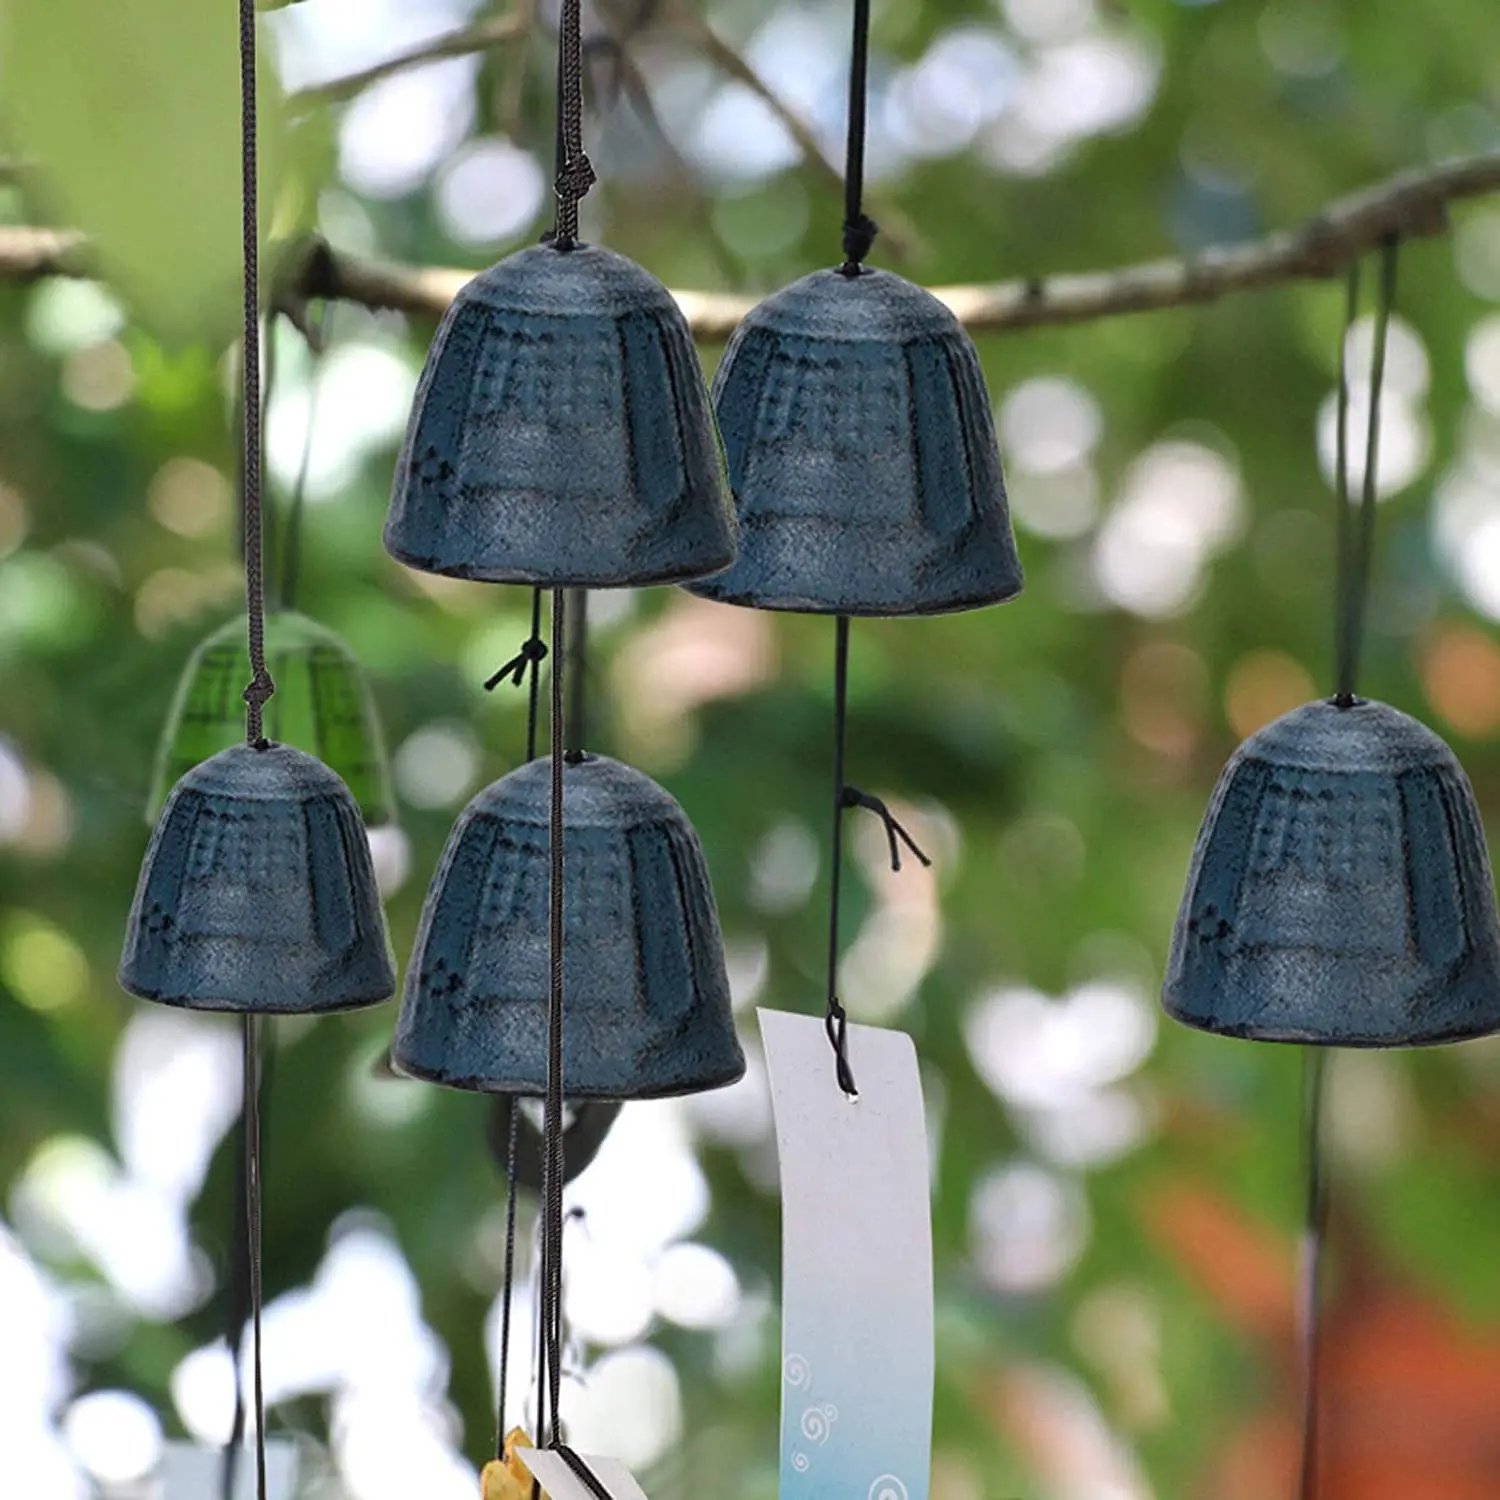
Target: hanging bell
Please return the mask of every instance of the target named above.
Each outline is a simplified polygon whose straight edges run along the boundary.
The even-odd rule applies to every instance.
[[[1483,833],[1470,784],[1452,751],[1424,725],[1382,703],[1356,700],[1351,706],[1319,701],[1296,709],[1243,742],[1223,771],[1199,834],[1175,931],[1163,995],[1165,1009],[1178,1020],[1220,1034],[1262,1040],[1353,1046],[1400,1046],[1454,1041],[1500,1031],[1500,929]]]
[[[259,749],[240,743],[198,765],[176,784],[156,825],[142,868],[129,920],[118,980],[127,991],[143,998],[195,1009],[274,1013],[338,1011],[378,1002],[394,994],[395,977],[364,827],[350,792],[330,769],[298,749],[275,743]]]
[[[396,471],[384,539],[388,553],[411,568],[468,579],[542,586],[633,586],[679,581],[722,570],[734,556],[734,524],[706,387],[685,320],[667,290],[639,266],[608,250],[583,244],[564,251],[544,245],[522,251],[475,277],[460,291],[437,332],[421,379]]]
[[[267,738],[298,747],[324,762],[349,787],[369,828],[397,822],[382,734],[369,685],[357,659],[337,636],[301,613],[276,610],[265,619],[266,656],[278,690],[264,708]],[[178,687],[160,746],[147,811],[147,823],[154,823],[172,787],[195,765],[244,740],[245,708],[241,688],[250,675],[245,617],[241,615],[203,640],[192,654]]]
[[[736,330],[715,377],[714,395],[740,527],[739,556],[728,571],[690,587],[703,597],[759,608],[857,616],[930,615],[1009,601],[1023,588],[989,401],[975,348],[953,314],[929,293],[888,272],[823,270],[802,279],[758,305]]]
[[[643,774],[607,757],[585,756],[564,765],[564,1095],[570,1101],[650,1098],[696,1092],[732,1083],[746,1066],[735,1030],[713,893],[696,833],[674,798]],[[486,788],[465,809],[452,831],[422,911],[392,1049],[393,1064],[407,1074],[458,1088],[539,1096],[546,1092],[548,1051],[550,760],[530,762]]]

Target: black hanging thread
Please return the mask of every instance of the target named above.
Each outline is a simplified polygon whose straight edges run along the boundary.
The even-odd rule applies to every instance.
[[[243,509],[248,648],[253,678],[245,690],[247,743],[263,749],[263,708],[276,690],[265,661],[264,616],[264,546],[262,504],[262,422],[260,381],[256,102],[256,0],[240,0],[238,11],[241,97],[243,300],[243,422],[242,445]],[[242,1017],[245,1250],[252,1330],[252,1411],[254,1420],[257,1500],[267,1500],[265,1412],[262,1358],[261,1151],[259,1023],[253,1012]],[[232,1465],[226,1464],[226,1476],[232,1479]]]
[[[1315,1500],[1319,1445],[1319,1395],[1322,1351],[1321,1320],[1322,1263],[1326,1238],[1329,1197],[1323,1157],[1322,1129],[1327,1059],[1322,1047],[1303,1047],[1303,1148],[1305,1157],[1306,1191],[1300,1263],[1300,1318],[1302,1326],[1301,1371],[1303,1386],[1302,1433],[1298,1493],[1301,1500]]]
[[[582,142],[582,61],[580,0],[563,0],[559,25],[558,80],[558,156],[555,183],[557,210],[552,242],[555,248],[565,251],[575,247],[578,233],[578,205],[597,179]]]
[[[246,1242],[252,1327],[253,1411],[255,1427],[256,1490],[257,1500],[267,1500],[265,1409],[262,1358],[262,1316],[263,1296],[261,1255],[262,1243],[261,1205],[262,1201],[260,1092],[261,1086],[259,1016],[246,1012],[242,1023],[244,1146],[246,1201]]]
[[[506,1225],[501,1297],[501,1325],[498,1356],[495,1457],[502,1460],[505,1456],[506,1414],[512,1329],[517,1229],[518,1184],[517,1175],[520,1110],[513,1100],[509,1115],[506,1161]],[[529,684],[529,696],[526,738],[526,756],[528,763],[536,758],[539,721],[541,663],[549,653],[540,636],[542,589],[532,589],[531,630],[519,653],[484,684],[489,691],[508,677],[519,686],[524,679]]]
[[[1340,348],[1335,469],[1337,570],[1336,589],[1336,705],[1347,710],[1359,702],[1356,690],[1373,550],[1381,401],[1390,320],[1395,298],[1400,237],[1390,235],[1382,242],[1380,279],[1373,331],[1368,399],[1369,407],[1362,492],[1357,524],[1350,507],[1347,424],[1350,400],[1346,353],[1359,304],[1359,267],[1352,266],[1347,280],[1345,322]],[[1330,1197],[1323,1142],[1323,1117],[1330,1059],[1321,1047],[1303,1047],[1303,1102],[1302,1129],[1306,1179],[1302,1241],[1299,1319],[1301,1328],[1302,1430],[1298,1487],[1299,1500],[1316,1500],[1320,1434],[1319,1401],[1322,1360],[1322,1289]]]
[[[551,677],[550,728],[551,800],[549,826],[549,986],[547,1076],[544,1116],[544,1138],[541,1291],[541,1370],[538,1433],[539,1445],[555,1447],[561,1440],[560,1412],[562,1344],[561,1269],[562,1264],[564,1151],[563,1109],[564,939],[564,770],[566,751],[563,652],[556,653]],[[551,637],[554,643],[566,642],[566,592],[553,589]]]
[[[848,783],[845,776],[848,665],[850,618],[841,615],[836,618],[833,805],[832,836],[830,856],[830,895],[825,1026],[834,1053],[837,1082],[844,1093],[852,1099],[858,1091],[847,1053],[847,1014],[836,992],[840,939],[840,913],[843,855],[843,822],[845,810],[860,807],[873,812],[881,819],[887,837],[893,872],[901,869],[900,847],[904,844],[925,868],[932,862],[882,800]]]
[[[261,393],[260,389],[256,111],[256,61],[255,0],[240,0],[243,287],[243,462],[245,558],[249,656],[253,677],[243,694],[247,707],[247,742],[263,748],[263,708],[276,689],[266,665],[264,633],[264,571],[261,456]]]
[[[870,0],[854,0],[845,175],[845,209],[842,244],[845,259],[840,269],[845,276],[853,278],[860,274],[878,233],[878,226],[863,211],[863,184],[867,118]]]

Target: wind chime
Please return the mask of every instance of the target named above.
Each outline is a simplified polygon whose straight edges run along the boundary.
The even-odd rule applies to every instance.
[[[701,597],[761,609],[835,616],[834,765],[826,1019],[845,1092],[856,1092],[844,1049],[845,1012],[837,993],[843,816],[852,806],[873,810],[885,823],[893,869],[899,870],[902,843],[926,865],[927,859],[882,803],[845,780],[845,736],[850,618],[947,614],[1009,601],[1023,589],[991,411],[977,351],[953,313],[929,293],[897,276],[864,265],[878,230],[863,208],[870,0],[855,0],[849,98],[842,265],[804,277],[758,305],[739,325],[716,372],[713,393],[740,530],[739,556],[729,570],[687,586]]]
[[[1322,1158],[1321,1129],[1327,1048],[1417,1046],[1463,1040],[1500,1031],[1500,933],[1488,856],[1473,791],[1455,755],[1434,733],[1407,715],[1355,693],[1374,531],[1380,400],[1388,325],[1394,299],[1398,245],[1394,238],[1385,243],[1373,341],[1365,465],[1357,530],[1349,497],[1346,425],[1349,403],[1345,353],[1358,302],[1358,269],[1351,270],[1340,369],[1335,490],[1338,509],[1337,672],[1334,697],[1297,708],[1244,741],[1219,778],[1195,846],[1163,988],[1163,1007],[1180,1022],[1225,1036],[1305,1044],[1304,1118],[1307,1182],[1302,1295],[1304,1407],[1299,1494],[1311,1500],[1317,1485],[1320,1287],[1328,1198]]]
[[[266,663],[278,689],[266,706],[264,727],[270,739],[306,750],[332,768],[352,791],[368,829],[395,826],[397,818],[382,730],[369,683],[356,657],[338,636],[296,608],[300,577],[302,521],[316,405],[316,362],[313,395],[301,463],[281,531],[281,559],[268,589],[264,629]],[[225,623],[194,648],[180,680],[160,742],[145,814],[153,825],[173,785],[192,768],[243,737],[244,701],[238,688],[247,669],[247,619],[243,616]],[[326,339],[326,323],[308,338],[317,362]],[[262,403],[268,401],[272,382],[268,366]],[[267,326],[268,360],[272,321]]]
[[[396,559],[427,572],[551,591],[550,748],[545,759],[532,759],[478,794],[456,821],[423,906],[391,1054],[397,1070],[434,1083],[488,1093],[545,1099],[537,1440],[582,1477],[588,1467],[561,1439],[564,1104],[661,1097],[718,1087],[740,1078],[746,1065],[733,1022],[716,909],[700,843],[680,805],[641,772],[569,742],[564,690],[568,590],[678,582],[725,568],[734,558],[735,530],[705,386],[686,322],[665,288],[628,259],[578,240],[578,203],[596,179],[583,147],[579,0],[566,0],[559,20],[557,222],[549,238],[476,276],[455,299],[432,342],[397,465],[384,544]],[[505,1436],[503,1335],[496,1456],[483,1473],[487,1497],[530,1492],[523,1432]],[[511,668],[536,674],[540,659],[538,591],[532,640]],[[509,1176],[514,1190],[517,1109],[511,1106]]]
[[[341,1011],[386,1000],[395,992],[395,976],[360,806],[340,776],[312,755],[265,737],[264,709],[277,689],[267,663],[261,468],[256,122],[255,0],[239,0],[242,113],[244,297],[243,350],[243,465],[247,635],[251,680],[244,690],[244,739],[190,769],[176,782],[156,821],[129,916],[118,981],[129,993],[164,1004],[242,1016],[245,1205],[244,1248],[250,1295],[257,1495],[267,1497],[261,1338],[260,1016]]]

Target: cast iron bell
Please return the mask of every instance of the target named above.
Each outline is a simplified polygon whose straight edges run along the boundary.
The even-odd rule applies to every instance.
[[[929,293],[887,272],[864,270],[856,277],[827,269],[807,276],[763,302],[740,324],[717,371],[713,391],[740,527],[739,556],[728,571],[690,587],[707,598],[760,608],[858,616],[930,615],[1009,601],[1022,590],[1023,577],[1012,533],[990,404],[975,348],[953,314]]]
[[[384,540],[389,554],[412,568],[466,579],[545,586],[630,586],[679,581],[722,570],[734,555],[734,523],[705,384],[685,320],[667,290],[639,266],[608,250],[583,244],[564,251],[544,245],[522,251],[475,277],[460,291],[437,332],[422,375],[396,471]]]
[[[746,1063],[735,1032],[715,903],[699,840],[679,804],[647,776],[610,758],[587,756],[564,765],[564,1094],[571,1101],[649,1098],[707,1090],[741,1077]],[[542,1096],[547,1080],[550,760],[532,761],[484,789],[465,809],[451,833],[421,916],[391,1052],[400,1071],[430,1081],[473,1090]]]
[[[1381,703],[1357,700],[1349,706],[1315,701],[1283,717],[1243,742],[1222,773],[1196,843],[1163,991],[1165,1009],[1180,1022],[1221,1034],[1263,1040],[1354,1046],[1401,1046],[1453,1041],[1500,1031],[1500,929],[1483,833],[1469,781],[1451,750],[1424,725]]]
[[[175,787],[156,825],[142,868],[128,926],[118,980],[129,993],[187,1008],[265,1013],[338,1011],[378,1002],[394,994],[395,978],[364,827],[352,795],[332,771],[304,752],[276,743],[257,749],[241,742],[193,768]]]
[[[376,827],[397,822],[381,730],[369,686],[358,661],[337,636],[303,614],[276,610],[265,617],[266,657],[278,689],[264,709],[267,738],[308,751],[335,772],[353,794],[367,826]],[[245,618],[241,615],[203,640],[191,656],[177,691],[160,747],[146,816],[153,824],[172,787],[187,771],[216,753],[244,740],[245,706],[241,690],[250,675]]]

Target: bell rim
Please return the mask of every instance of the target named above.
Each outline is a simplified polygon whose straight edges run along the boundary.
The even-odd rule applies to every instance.
[[[521,568],[460,563],[444,565],[406,551],[387,533],[383,538],[384,549],[393,560],[414,571],[472,582],[545,588],[579,588],[602,589],[682,585],[726,572],[736,561],[736,551],[732,544],[723,561],[704,566],[693,563],[627,573],[618,570],[584,574],[560,574]]]
[[[1161,999],[1162,1009],[1170,1019],[1196,1032],[1232,1040],[1281,1045],[1299,1045],[1367,1051],[1417,1049],[1455,1044],[1482,1039],[1500,1033],[1500,1022],[1462,1025],[1417,1036],[1397,1038],[1352,1033],[1336,1040],[1287,1027],[1225,1024],[1210,1024],[1203,1016],[1189,1015],[1180,1009],[1168,991],[1164,990]]]
[[[357,995],[332,1003],[320,1003],[309,1005],[244,1004],[230,999],[186,997],[150,992],[136,987],[129,979],[123,965],[115,974],[121,989],[136,999],[177,1009],[226,1014],[283,1015],[330,1015],[370,1008],[394,999],[398,988],[391,970],[390,988],[383,993]]]
[[[741,1048],[737,1068],[710,1074],[711,1082],[644,1090],[614,1089],[564,1090],[564,1101],[570,1103],[623,1103],[692,1096],[730,1086],[742,1080],[747,1070],[747,1062]],[[391,1048],[391,1066],[401,1076],[411,1080],[472,1094],[539,1099],[545,1098],[545,1090],[523,1082],[510,1083],[478,1078],[460,1079],[440,1073],[434,1069],[402,1061],[394,1041]]]
[[[842,602],[837,605],[821,603],[803,597],[781,594],[768,597],[752,597],[749,593],[736,595],[708,587],[699,587],[696,580],[679,584],[688,592],[715,603],[776,613],[790,613],[829,617],[842,616],[865,619],[936,618],[1001,606],[1015,601],[1025,592],[1025,577],[1018,572],[1015,584],[1004,591],[990,590],[952,602],[914,607],[897,607],[857,602]]]

